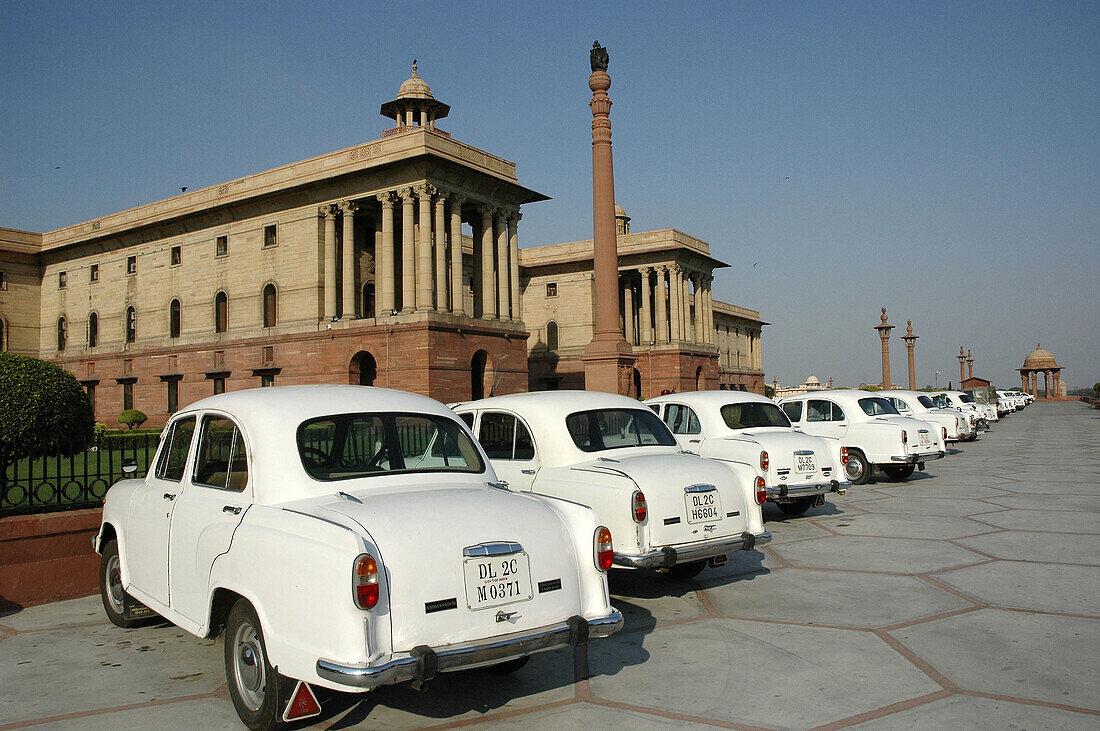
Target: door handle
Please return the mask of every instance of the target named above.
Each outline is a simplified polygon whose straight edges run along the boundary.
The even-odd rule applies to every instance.
[[[520,472],[526,475],[534,475],[536,472],[536,470],[530,469],[524,469]]]
[[[224,513],[231,513],[236,515],[241,514],[242,508],[238,506],[227,505],[222,508]]]
[[[166,500],[173,501],[176,497],[176,495],[171,493],[164,493],[162,497]]]

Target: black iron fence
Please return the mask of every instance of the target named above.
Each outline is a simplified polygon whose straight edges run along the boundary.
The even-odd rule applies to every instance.
[[[0,516],[27,514],[80,509],[100,506],[109,487],[124,477],[144,477],[155,453],[159,438],[159,433],[126,433],[99,435],[86,450],[67,456],[38,456],[0,465]],[[132,476],[123,473],[123,464],[130,461],[136,462],[137,470]]]

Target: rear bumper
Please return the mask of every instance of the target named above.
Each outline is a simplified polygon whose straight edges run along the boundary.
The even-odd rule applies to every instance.
[[[828,482],[816,483],[810,483],[799,485],[783,485],[766,487],[768,501],[778,501],[825,494],[830,493],[844,494],[851,485],[850,481],[841,482],[836,480],[832,480]]]
[[[671,546],[644,554],[634,555],[619,553],[614,553],[614,566],[647,569],[670,568],[676,565],[706,559],[740,550],[752,550],[755,546],[765,544],[771,541],[772,536],[770,532],[765,530],[760,534],[755,535],[746,531],[736,538],[706,543],[701,545],[676,548]]]
[[[943,458],[947,452],[941,451],[930,452],[900,456],[891,456],[891,462],[895,463],[914,464]]]
[[[316,665],[317,674],[324,679],[347,687],[367,691],[381,686],[411,681],[425,682],[441,672],[480,667],[566,646],[585,644],[589,639],[607,637],[619,631],[623,625],[623,615],[613,607],[608,615],[591,619],[575,616],[566,621],[530,630],[464,643],[460,643],[433,648],[423,645],[405,653],[396,653],[386,662],[375,665],[365,664],[344,664],[320,658]]]

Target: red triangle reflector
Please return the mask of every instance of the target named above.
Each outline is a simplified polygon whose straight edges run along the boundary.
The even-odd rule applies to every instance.
[[[321,713],[321,707],[309,684],[303,681],[299,680],[290,701],[283,714],[283,721],[293,721],[316,716]]]

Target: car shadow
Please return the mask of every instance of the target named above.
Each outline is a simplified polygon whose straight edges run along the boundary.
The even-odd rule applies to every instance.
[[[762,508],[764,522],[777,523],[797,523],[802,520],[809,518],[841,515],[846,513],[826,497],[826,502],[820,506],[810,507],[805,513],[798,515],[790,515],[783,513],[775,503],[766,503]]]

